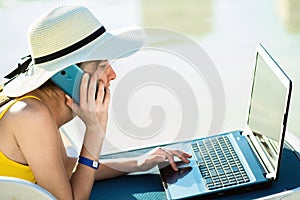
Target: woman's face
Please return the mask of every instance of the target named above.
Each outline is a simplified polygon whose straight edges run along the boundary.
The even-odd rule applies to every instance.
[[[80,68],[85,72],[91,75],[96,73],[98,77],[98,80],[104,83],[105,88],[106,88],[110,86],[110,81],[115,79],[116,78],[116,74],[107,60],[102,60],[104,61],[95,61],[85,62],[80,65]]]
[[[112,68],[108,61],[104,60],[105,61],[92,61],[80,63],[78,64],[83,71],[91,75],[96,73],[98,78],[98,82],[103,82],[105,88],[108,88],[110,85],[110,81],[115,79],[116,78],[116,74]],[[74,116],[71,111],[73,110],[69,109],[68,110],[68,117],[62,124],[71,120]]]

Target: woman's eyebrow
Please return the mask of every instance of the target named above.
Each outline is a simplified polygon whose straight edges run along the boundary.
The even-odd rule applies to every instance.
[[[101,60],[98,64],[97,68],[98,67],[102,69],[103,69],[107,66],[106,65],[107,60]]]

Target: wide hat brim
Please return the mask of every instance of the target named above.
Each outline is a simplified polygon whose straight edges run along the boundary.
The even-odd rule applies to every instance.
[[[38,88],[55,74],[61,70],[73,64],[79,63],[87,61],[100,60],[108,60],[121,58],[129,56],[137,52],[143,45],[146,38],[145,32],[142,28],[138,27],[129,27],[125,28],[119,29],[112,31],[107,31],[99,37],[94,40],[88,44],[74,51],[56,59],[40,64],[36,64],[32,63],[27,72],[21,74],[6,84],[3,91],[6,96],[13,97],[18,97],[23,95]]]

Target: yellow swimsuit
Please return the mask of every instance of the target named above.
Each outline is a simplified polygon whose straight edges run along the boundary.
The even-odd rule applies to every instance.
[[[15,161],[11,160],[8,158],[0,151],[0,176],[6,176],[15,177],[27,180],[31,182],[36,183],[36,180],[29,166],[27,165],[22,164]],[[7,106],[4,111],[0,113],[0,120],[9,109],[17,102],[27,98],[33,98],[39,100],[41,100],[40,99],[34,96],[23,96],[23,97],[15,99]]]

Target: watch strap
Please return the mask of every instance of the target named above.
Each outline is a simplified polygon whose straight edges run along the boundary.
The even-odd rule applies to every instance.
[[[79,163],[85,165],[94,169],[98,169],[100,164],[98,161],[88,159],[88,158],[81,156],[79,156],[78,164]]]

